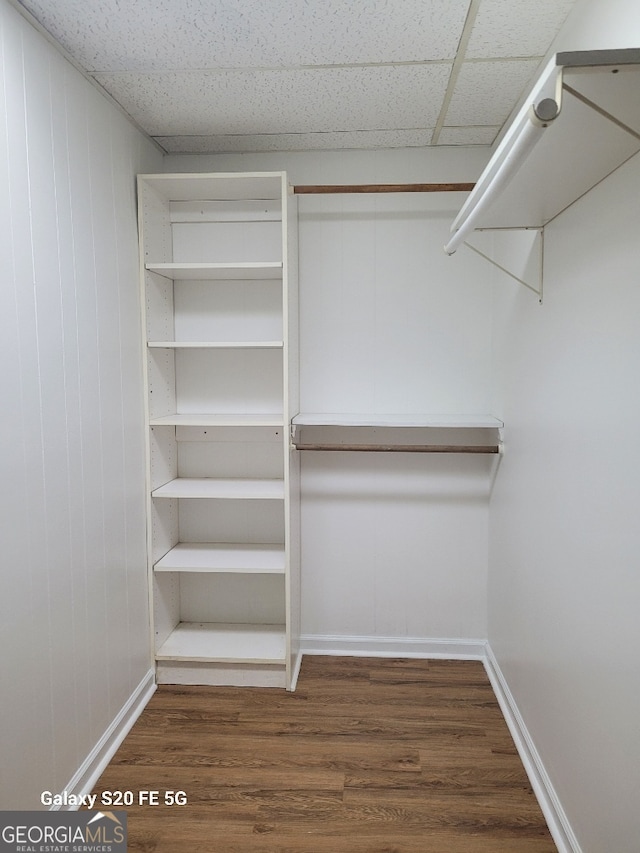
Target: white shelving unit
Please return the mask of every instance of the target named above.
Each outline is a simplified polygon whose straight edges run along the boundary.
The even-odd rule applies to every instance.
[[[157,682],[277,686],[294,689],[299,663],[299,462],[289,447],[288,425],[297,408],[297,354],[296,219],[285,173],[142,175],[138,180],[148,428],[148,546]]]

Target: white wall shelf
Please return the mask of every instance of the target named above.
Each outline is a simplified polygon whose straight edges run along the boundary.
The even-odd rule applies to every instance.
[[[502,446],[501,433],[502,421],[490,415],[456,414],[350,414],[300,413],[292,419],[291,432],[292,446],[301,451],[397,452],[414,453],[496,454],[501,452]]]
[[[218,663],[251,664],[275,664],[284,665],[286,661],[286,631],[283,625],[266,625],[223,623],[179,623],[167,639],[158,650],[156,656],[159,661],[174,661],[178,662],[195,661]]]
[[[383,414],[355,413],[297,413],[292,420],[294,426],[379,427],[436,428],[498,428],[504,425],[502,421],[492,415],[478,414],[409,414],[387,413]]]
[[[146,404],[148,425],[148,548],[157,680],[162,683],[278,686],[292,690],[299,663],[300,607],[299,550],[299,459],[291,451],[285,426],[297,409],[297,315],[295,198],[289,193],[285,173],[139,175],[140,270],[144,319]]]
[[[284,500],[285,494],[284,480],[240,479],[188,478],[177,478],[151,491],[152,497],[157,498],[189,498],[212,499],[241,500]]]
[[[179,543],[157,562],[154,567],[154,571],[179,572],[203,572],[285,574],[286,560],[284,546],[277,544],[196,543]]]
[[[640,150],[640,49],[559,52],[550,61],[516,115],[453,223],[445,251],[451,255],[475,231],[541,229]],[[487,250],[468,244],[472,248],[541,295],[541,284],[528,282],[495,261],[490,246]],[[540,240],[534,251],[543,253]]]

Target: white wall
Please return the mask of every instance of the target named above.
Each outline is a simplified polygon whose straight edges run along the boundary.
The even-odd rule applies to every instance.
[[[300,264],[300,359],[301,407],[303,411],[381,413],[490,413],[491,404],[491,296],[489,268],[478,268],[469,252],[449,259],[441,249],[462,196],[460,195],[299,196]],[[465,639],[486,637],[488,498],[492,465],[486,458],[317,453],[303,455],[302,559],[303,633],[332,648],[357,641],[360,648],[379,648],[382,639]],[[287,170],[291,184],[456,181],[475,180],[486,160],[487,151],[474,149],[406,149],[372,152],[353,151],[251,155],[173,156],[165,158],[164,171]]]
[[[160,168],[161,157],[147,141],[4,0],[0,4],[0,256],[2,260],[2,446],[0,645],[0,808],[38,808],[42,790],[60,791],[69,782],[150,668],[145,557],[144,473],[134,173]]]
[[[441,247],[461,196],[335,196],[304,198],[300,213],[301,287],[301,407],[307,411],[334,412],[466,413],[489,412],[491,309],[487,270],[478,278],[470,273],[473,260],[463,255],[448,259]],[[487,517],[490,463],[486,458],[315,453],[303,456],[303,633],[317,637],[474,638],[486,636]],[[457,180],[465,153],[450,151],[439,165],[436,180]],[[415,181],[429,158],[427,153],[396,152],[396,162],[407,164],[413,153]],[[392,151],[383,156],[392,162]]]
[[[583,853],[636,853],[640,836],[638,793],[640,786],[640,668],[637,651],[640,641],[640,529],[637,522],[640,499],[638,424],[640,420],[640,293],[637,282],[640,265],[640,157],[636,157],[546,228],[544,304],[540,307],[534,295],[499,284],[498,311],[506,320],[503,360],[506,451],[492,498],[489,571],[489,641]],[[591,2],[579,2],[558,42],[558,50],[640,46],[640,9],[636,2]]]

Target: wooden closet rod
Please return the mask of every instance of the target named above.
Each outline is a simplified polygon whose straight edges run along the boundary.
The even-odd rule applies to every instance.
[[[406,445],[346,444],[317,444],[311,443],[294,444],[295,450],[306,451],[339,451],[358,452],[362,451],[377,452],[404,452],[435,453],[497,454],[501,451],[499,445]]]
[[[429,192],[470,192],[474,187],[475,183],[416,183],[412,184],[372,184],[350,185],[293,185],[294,194],[320,194],[343,193],[397,193],[418,192],[422,193]]]

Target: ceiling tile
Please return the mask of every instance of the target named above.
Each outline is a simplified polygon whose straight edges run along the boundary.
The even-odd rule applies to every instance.
[[[530,82],[539,64],[538,60],[526,60],[508,61],[504,60],[492,62],[467,62],[463,64],[445,120],[446,126],[493,125],[502,125],[525,88]]]
[[[471,0],[320,0],[180,0],[41,0],[20,0],[24,5],[85,69],[93,71],[142,71],[234,67],[285,67],[322,64],[346,64],[453,59]]]
[[[155,136],[156,141],[169,153],[213,153],[351,149],[370,149],[406,147],[424,147],[431,144],[433,129],[417,130],[355,131],[292,134],[199,136]]]
[[[487,144],[512,112],[575,0],[11,0],[29,10],[87,74],[104,87],[142,129],[162,140],[167,150],[202,151],[288,150],[470,144]],[[473,18],[469,43],[462,35]],[[464,43],[465,56],[455,54]]]
[[[450,72],[449,64],[294,70],[193,72],[138,75],[120,74],[97,74],[96,79],[149,134],[158,136],[183,135],[302,133],[327,131],[416,129],[435,126]]]
[[[494,141],[497,135],[500,130],[500,126],[473,126],[469,127],[443,127],[439,135],[437,145],[491,145]]]
[[[575,0],[482,0],[466,52],[466,58],[533,57],[544,55],[557,32],[574,4]]]

